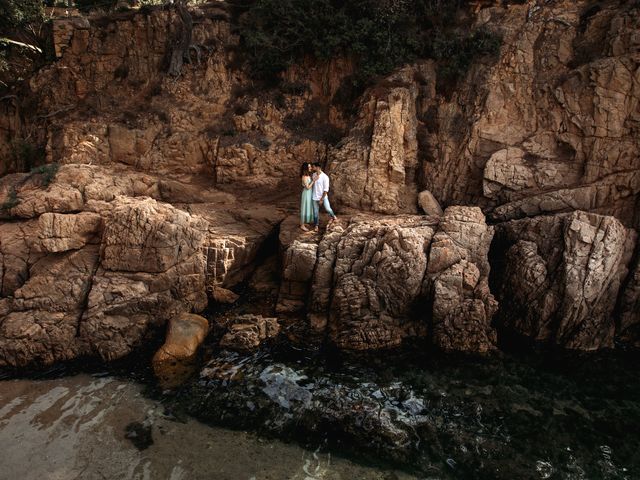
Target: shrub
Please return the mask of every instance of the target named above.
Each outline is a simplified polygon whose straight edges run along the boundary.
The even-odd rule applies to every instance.
[[[59,164],[55,163],[41,165],[34,168],[29,172],[33,175],[41,175],[41,185],[45,187],[49,186],[56,176],[59,169]]]
[[[239,16],[238,26],[245,55],[255,77],[272,82],[283,70],[309,55],[321,60],[343,55],[353,57],[358,71],[351,82],[359,88],[378,76],[387,74],[396,67],[419,58],[435,58],[443,64],[452,64],[442,71],[451,79],[467,68],[474,57],[494,50],[501,40],[488,32],[470,32],[468,28],[455,28],[465,19],[461,15],[462,0],[348,0],[340,2],[335,0],[257,0],[245,2],[246,12]]]
[[[45,154],[44,149],[35,145],[26,139],[16,139],[11,142],[10,149],[11,147],[10,153],[11,159],[16,171],[27,171],[33,168],[37,165],[43,163]]]
[[[18,205],[19,201],[15,187],[12,187],[9,192],[9,194],[6,200],[1,204],[0,205],[0,211],[6,211],[11,209]]]
[[[75,0],[75,4],[78,9],[84,12],[87,12],[93,10],[110,10],[114,8],[118,0]]]

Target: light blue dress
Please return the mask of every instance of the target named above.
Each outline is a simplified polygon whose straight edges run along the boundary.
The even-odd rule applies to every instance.
[[[302,179],[302,184],[303,188],[301,196],[300,217],[301,224],[314,223],[313,203],[312,198],[312,189],[307,187],[311,186],[312,181],[310,177],[304,176]]]

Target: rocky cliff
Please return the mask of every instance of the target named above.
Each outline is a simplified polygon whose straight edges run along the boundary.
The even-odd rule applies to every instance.
[[[500,34],[503,40],[498,60],[480,58],[458,84],[442,90],[435,61],[423,60],[399,69],[364,92],[352,118],[335,100],[353,65],[347,58],[320,62],[309,59],[283,73],[280,88],[261,87],[238,65],[238,39],[223,1],[194,7],[194,41],[198,46],[179,78],[166,76],[166,60],[179,23],[173,10],[155,9],[73,20],[57,47],[62,57],[30,79],[26,94],[0,99],[0,174],[26,168],[15,151],[16,140],[41,144],[47,164],[28,173],[6,174],[0,181],[0,365],[45,364],[92,354],[108,360],[125,356],[181,312],[199,312],[219,301],[216,288],[256,287],[258,251],[280,231],[280,258],[273,314],[309,329],[344,349],[391,348],[412,337],[446,350],[486,352],[496,349],[498,332],[507,331],[567,348],[589,350],[613,347],[615,339],[640,343],[637,230],[640,224],[640,7],[636,2],[555,0],[480,9],[473,24]],[[322,161],[332,179],[332,197],[342,220],[318,236],[297,231],[298,173],[302,161]]]

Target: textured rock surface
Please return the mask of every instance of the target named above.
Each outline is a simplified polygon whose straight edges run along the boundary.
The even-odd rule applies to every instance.
[[[626,228],[615,218],[580,212],[570,214],[542,217],[509,222],[498,226],[498,242],[506,251],[506,268],[499,281],[502,286],[500,291],[501,309],[499,320],[502,324],[530,338],[554,343],[567,348],[585,350],[612,347],[615,332],[614,309],[620,286],[626,275],[636,236],[634,231]]]
[[[639,192],[637,159],[640,151],[638,121],[640,50],[637,34],[640,10],[633,2],[622,5],[615,2],[599,3],[596,9],[587,1],[535,2],[481,10],[475,23],[500,32],[504,38],[499,61],[491,66],[477,65],[447,101],[426,106],[432,122],[426,125],[424,158],[430,159],[422,165],[422,182],[445,206],[452,203],[477,204],[493,212],[492,217],[501,221],[528,216],[581,209],[618,216],[627,226],[633,226],[633,206]]]
[[[194,7],[194,42],[208,46],[200,63],[188,64],[178,80],[164,76],[163,63],[178,24],[172,12],[162,9],[71,22],[72,34],[58,35],[61,57],[29,78],[27,93],[0,98],[0,174],[29,170],[27,159],[16,156],[16,144],[25,139],[44,150],[47,162],[62,165],[50,185],[46,170],[0,177],[0,350],[7,364],[47,363],[89,354],[109,359],[125,355],[174,315],[203,309],[207,294],[239,286],[251,277],[263,245],[280,221],[298,205],[295,174],[301,161],[326,161],[335,205],[350,210],[389,214],[442,213],[439,206],[478,205],[491,222],[497,222],[495,294],[502,299],[500,323],[527,336],[573,348],[590,349],[611,346],[614,334],[633,344],[638,337],[637,253],[629,275],[625,273],[635,238],[629,227],[640,228],[640,40],[640,7],[634,2],[598,2],[559,0],[478,9],[474,25],[499,33],[504,40],[497,59],[481,58],[455,86],[438,83],[434,63],[422,61],[401,68],[367,90],[357,105],[358,115],[350,120],[337,105],[336,96],[354,70],[351,61],[336,58],[321,64],[310,58],[284,72],[282,92],[257,90],[247,74],[235,66],[237,39],[221,1]],[[488,287],[486,253],[492,233],[477,209],[456,207],[442,218],[359,216],[317,237],[300,235],[293,218],[281,228],[282,281],[276,308],[281,314],[306,314],[307,324],[343,348],[378,348],[397,345],[406,336],[422,335],[432,321],[434,343],[445,349],[487,351],[496,341],[489,324],[495,305]],[[273,293],[274,275],[261,287]],[[69,277],[56,286],[53,274]],[[420,291],[413,288],[423,268]]]
[[[257,349],[263,342],[278,335],[280,331],[280,327],[276,318],[267,318],[257,315],[246,314],[236,317],[225,323],[227,331],[220,341],[220,347],[231,350],[244,351],[249,351]]]
[[[487,258],[492,232],[479,208],[449,207],[443,218],[405,215],[389,217],[366,215],[353,216],[345,227],[339,225],[326,232],[320,241],[313,236],[292,237],[289,232],[296,228],[295,219],[289,222],[292,228],[281,230],[281,245],[284,252],[283,278],[278,307],[283,312],[306,311],[309,327],[316,332],[327,333],[331,342],[340,348],[351,350],[365,350],[397,347],[408,337],[426,337],[429,325],[433,323],[435,343],[443,349],[484,352],[494,348],[495,334],[490,323],[496,304],[488,289],[489,266]]]
[[[490,267],[487,256],[493,235],[493,229],[487,226],[483,215],[479,208],[463,207],[448,207],[445,212],[432,241],[424,287],[433,302],[432,322],[433,328],[432,336],[435,345],[444,350],[454,351],[487,352],[495,348],[496,340],[496,333],[491,324],[492,318],[497,308],[497,303],[489,290],[488,279]]]
[[[393,214],[404,212],[411,213],[417,212],[416,170],[418,165],[418,152],[416,106],[418,95],[434,96],[435,92],[435,72],[433,64],[427,62],[413,67],[408,67],[393,75],[380,86],[372,89],[365,94],[354,128],[335,150],[330,152],[328,170],[333,179],[333,196],[339,204],[363,210]]]
[[[280,313],[290,313],[303,311],[306,306],[308,294],[316,262],[318,250],[318,236],[309,232],[302,232],[299,227],[299,216],[290,216],[281,224],[279,240],[280,248],[283,253],[282,264],[282,277],[276,311]]]
[[[420,300],[422,282],[427,265],[427,252],[437,221],[416,217],[398,217],[393,219],[385,219],[361,222],[355,221],[347,228],[337,245],[333,277],[333,293],[330,307],[329,332],[331,340],[341,348],[360,350],[394,347],[400,345],[403,338],[421,327],[412,323],[412,310]]]
[[[108,361],[128,355],[152,333],[183,312],[202,311],[207,305],[207,294],[224,285],[234,285],[249,278],[257,251],[276,226],[281,214],[277,208],[256,205],[250,209],[237,208],[233,213],[228,207],[238,202],[234,196],[210,190],[199,190],[200,199],[214,203],[172,204],[161,201],[173,198],[182,201],[190,198],[191,185],[129,171],[114,171],[104,167],[84,165],[67,165],[61,167],[53,183],[45,187],[31,175],[9,175],[0,180],[0,203],[13,195],[15,199],[5,213],[11,220],[0,225],[0,365],[48,364],[85,355],[97,355]]]
[[[152,361],[154,372],[164,387],[171,387],[180,384],[195,362],[197,350],[204,340],[208,332],[209,325],[207,319],[198,315],[184,313],[169,319],[165,342],[155,354]]]

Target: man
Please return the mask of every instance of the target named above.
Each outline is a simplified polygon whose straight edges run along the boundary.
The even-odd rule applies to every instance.
[[[320,206],[321,202],[325,210],[329,215],[331,217],[327,226],[328,228],[337,218],[331,208],[328,197],[330,182],[328,175],[323,172],[319,162],[314,162],[313,167],[315,172],[314,176],[313,193],[312,197],[315,228],[316,233],[319,229]]]

